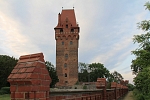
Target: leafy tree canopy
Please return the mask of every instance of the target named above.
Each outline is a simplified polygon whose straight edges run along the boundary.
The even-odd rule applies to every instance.
[[[114,80],[113,81],[118,83],[122,82],[120,81],[124,79],[123,77],[119,72],[115,71],[112,73]]]
[[[90,73],[90,80],[93,81],[97,81],[97,78],[108,78],[110,74],[108,69],[104,67],[104,65],[100,63],[93,63],[89,65],[89,68],[91,72]]]
[[[93,82],[97,81],[97,78],[106,78],[108,82],[113,82],[115,78],[114,77],[112,73],[110,73],[108,69],[104,67],[104,65],[100,63],[96,63],[88,64],[80,62],[78,65],[79,69],[79,75],[78,73],[79,78],[78,78],[80,82],[90,82],[88,81]],[[118,73],[118,75],[122,75],[120,74]]]
[[[150,96],[150,84],[149,86],[150,80],[150,20],[145,20],[139,23],[138,24],[138,28],[141,29],[147,33],[139,35],[134,35],[133,41],[134,43],[138,43],[139,45],[139,46],[136,50],[132,51],[132,55],[133,53],[136,57],[136,59],[132,60],[131,68],[134,74],[136,74],[136,78],[135,76],[134,81],[135,87],[134,94],[136,98],[136,100],[149,100]],[[145,4],[146,8],[146,9],[150,10],[150,3],[148,2]]]
[[[138,24],[138,28],[141,29],[147,33],[139,35],[134,35],[133,41],[134,43],[138,43],[139,45],[139,46],[136,50],[132,51],[132,55],[133,53],[136,57],[136,59],[132,60],[132,63],[131,68],[134,74],[136,74],[144,68],[148,66],[149,66],[150,62],[150,20],[146,21],[148,20],[145,20],[139,23]],[[150,3],[148,2],[145,4],[146,8],[146,9],[150,10]]]
[[[9,75],[13,69],[15,65],[16,65],[18,60],[16,58],[5,55],[0,55],[0,88],[6,86],[4,87],[9,86],[9,82],[8,84],[7,79]]]
[[[50,76],[52,80],[51,84],[50,85],[51,89],[53,87],[55,87],[55,85],[58,81],[58,77],[56,73],[56,69],[52,63],[48,61],[45,62],[45,63]]]

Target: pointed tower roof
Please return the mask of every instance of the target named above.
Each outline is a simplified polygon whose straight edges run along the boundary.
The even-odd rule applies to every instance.
[[[58,28],[62,27],[62,25],[67,19],[70,23],[71,21],[72,27],[78,27],[76,21],[76,19],[74,9],[63,9],[60,15],[60,12],[58,15],[58,25],[54,28]]]

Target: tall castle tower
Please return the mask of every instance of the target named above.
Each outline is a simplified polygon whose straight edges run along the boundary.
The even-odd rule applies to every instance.
[[[76,21],[75,12],[74,14],[74,9],[63,9],[61,13],[58,14],[58,23],[56,27],[54,28],[55,32],[56,46],[56,66],[57,74],[59,81],[57,84],[57,86],[71,86],[75,84],[78,80],[78,49],[79,31],[79,27]]]

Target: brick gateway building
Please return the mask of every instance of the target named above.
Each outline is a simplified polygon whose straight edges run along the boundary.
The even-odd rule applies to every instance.
[[[58,23],[56,27],[54,28],[55,32],[56,46],[56,66],[57,74],[59,81],[57,84],[57,86],[71,86],[75,84],[78,80],[78,49],[79,31],[79,27],[76,21],[75,12],[74,14],[74,9],[70,9],[64,10],[63,8],[62,12],[58,14]]]

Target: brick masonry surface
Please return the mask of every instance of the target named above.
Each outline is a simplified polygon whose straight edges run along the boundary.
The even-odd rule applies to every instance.
[[[56,85],[60,87],[63,86],[73,86],[78,80],[78,51],[79,33],[79,27],[76,21],[74,9],[63,9],[61,13],[58,14],[58,23],[56,27],[54,28],[55,30],[56,48],[56,66],[57,74],[59,81]]]
[[[48,72],[46,67],[45,64],[43,53],[35,53],[37,54],[32,54],[28,55],[20,56],[19,60],[14,68],[8,78],[8,82],[10,82],[11,100],[49,100],[50,85],[51,79]]]
[[[115,83],[117,82],[112,82],[111,85],[111,89],[106,89],[106,79],[104,78],[98,78],[96,83],[95,84],[97,88],[98,89],[76,89],[72,90],[72,89],[61,90],[61,89],[58,91],[59,90],[51,91],[50,98],[50,100],[119,100],[127,94],[128,90],[127,86],[126,88],[127,81],[122,81],[121,84]]]

